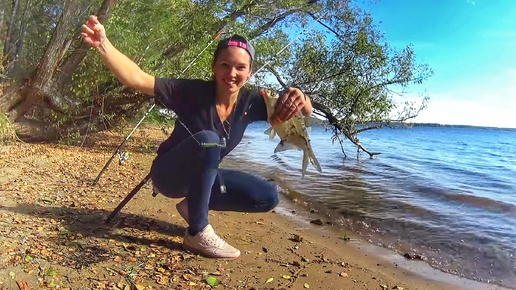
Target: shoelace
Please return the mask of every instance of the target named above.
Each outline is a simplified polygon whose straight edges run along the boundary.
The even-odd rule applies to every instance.
[[[206,243],[217,248],[222,248],[226,243],[227,242],[216,234],[214,232],[213,234],[208,236],[209,237],[204,236],[205,239],[204,239]]]

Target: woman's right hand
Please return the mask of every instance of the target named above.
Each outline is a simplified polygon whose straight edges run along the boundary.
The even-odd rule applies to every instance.
[[[112,45],[106,36],[105,29],[96,16],[90,16],[86,22],[82,27],[82,34],[83,40],[91,46],[97,49],[104,62],[115,76],[119,80],[126,86],[135,89],[151,96],[154,96],[154,89],[155,77],[145,72],[135,63]]]
[[[92,15],[88,19],[86,23],[82,27],[82,31],[81,35],[82,35],[84,41],[94,48],[98,48],[103,47],[104,43],[107,39],[104,26],[100,23],[97,17]]]

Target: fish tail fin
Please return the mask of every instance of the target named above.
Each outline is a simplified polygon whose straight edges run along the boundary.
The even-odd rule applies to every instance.
[[[311,164],[314,166],[316,170],[320,173],[322,172],[322,169],[313,151],[314,150],[309,150],[308,154],[308,158],[309,158]]]

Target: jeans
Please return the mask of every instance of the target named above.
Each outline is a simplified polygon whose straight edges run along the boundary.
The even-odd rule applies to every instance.
[[[200,131],[168,151],[157,156],[152,165],[151,176],[154,186],[167,197],[176,198],[186,197],[188,202],[189,224],[189,233],[194,236],[208,225],[208,210],[247,212],[266,212],[276,207],[279,201],[276,186],[258,177],[240,171],[223,169],[219,169],[221,147],[201,147],[198,143],[219,143],[220,137],[212,131]],[[218,173],[222,179],[226,189],[225,194],[221,191]]]

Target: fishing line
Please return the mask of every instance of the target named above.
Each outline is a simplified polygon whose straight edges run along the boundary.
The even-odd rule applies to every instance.
[[[178,116],[177,120],[193,138],[197,143],[200,146],[204,148],[215,147],[219,147],[224,148],[228,145],[227,144],[226,138],[222,137],[220,142],[213,142],[209,143],[203,142],[198,141],[192,133],[185,124],[181,121],[179,117]],[[308,26],[300,32],[297,36],[284,46],[277,52],[273,55],[272,59],[276,58],[279,55],[286,49],[295,42],[307,31],[308,31],[311,26]],[[254,76],[262,70],[272,62],[272,60],[268,60],[270,61],[265,62],[258,70],[251,74],[250,78],[254,77]],[[224,126],[223,123],[222,126]]]
[[[106,223],[109,223],[121,210],[134,196],[141,188],[144,185],[151,179],[150,172],[126,197],[115,209],[107,218]],[[226,147],[225,140],[224,138],[220,143],[202,143],[197,140],[186,126],[182,122],[178,116],[177,121],[185,128],[198,144],[204,148],[215,147]],[[307,29],[304,29],[301,33],[288,44],[275,54],[276,57],[278,55],[299,38]],[[225,192],[226,190],[225,186],[220,174],[218,174],[219,179],[221,192]],[[251,76],[255,75],[271,62],[267,62],[259,69],[254,73]],[[111,159],[98,176],[96,182],[98,179],[107,166],[108,166],[112,159]],[[309,1],[309,5],[318,2],[316,1]],[[156,196],[158,193],[154,191],[152,196]],[[213,39],[208,46],[214,41]],[[220,33],[216,35],[220,37]],[[126,141],[124,141],[121,145]],[[121,146],[116,150],[118,150]]]
[[[116,155],[119,154],[122,147],[128,140],[145,119],[151,112],[155,107],[157,103],[153,103],[144,115],[129,134],[116,149],[114,153],[102,169],[92,184],[93,186],[97,184],[101,177],[104,172],[110,164]],[[223,27],[215,36],[195,57],[178,75],[176,78],[178,78],[182,76],[184,72],[186,72],[195,62],[203,53],[207,49],[211,46],[213,42],[219,38],[225,31]]]

